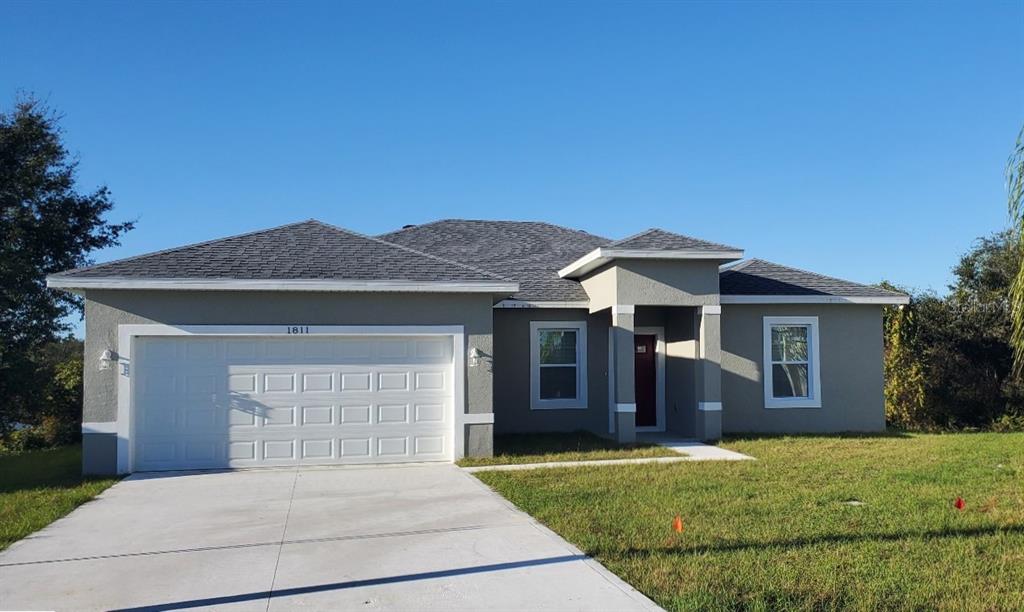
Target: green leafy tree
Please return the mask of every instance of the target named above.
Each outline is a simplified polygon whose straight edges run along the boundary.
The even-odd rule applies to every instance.
[[[1018,135],[1014,149],[1007,162],[1006,175],[1008,194],[1008,207],[1012,226],[1017,235],[1019,248],[1017,255],[1018,260],[1024,259],[1024,252],[1020,246],[1024,244],[1024,209],[1024,126]],[[1024,370],[1024,265],[1015,276],[1010,293],[1011,309],[1011,342],[1014,349],[1014,369],[1020,375]]]
[[[916,328],[916,304],[912,301],[909,305],[886,306],[883,314],[884,350],[883,359],[885,375],[884,391],[886,419],[889,424],[902,428],[911,428],[927,421],[924,369],[919,356]],[[881,283],[884,287],[894,290],[904,290],[889,283]]]
[[[77,159],[70,154],[64,143],[58,115],[34,98],[16,100],[13,110],[0,113],[0,398],[0,435],[17,422],[37,422],[41,390],[35,385],[37,365],[33,360],[40,347],[68,333],[67,317],[81,310],[81,299],[66,293],[48,290],[45,285],[45,275],[90,263],[89,253],[117,244],[120,236],[133,227],[133,223],[109,223],[104,218],[113,206],[109,190],[102,186],[90,192],[81,191],[76,184]]]
[[[1024,386],[1013,368],[1013,350],[1009,342],[1011,325],[1010,289],[1020,269],[1020,241],[1017,232],[1005,231],[979,240],[953,269],[955,277],[948,296],[942,298],[930,293],[915,296],[904,309],[887,308],[885,323],[886,353],[885,357],[887,414],[892,424],[909,427],[938,427],[942,428],[987,427],[1004,416],[1018,413],[1024,404]]]

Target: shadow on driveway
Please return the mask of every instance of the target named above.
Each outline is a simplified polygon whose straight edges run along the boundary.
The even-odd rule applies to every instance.
[[[586,560],[586,555],[566,555],[556,557],[452,569],[377,578],[324,584],[207,598],[130,608],[121,608],[120,612],[145,612],[195,608],[222,605],[266,599],[381,585],[492,572],[528,567],[532,567]]]

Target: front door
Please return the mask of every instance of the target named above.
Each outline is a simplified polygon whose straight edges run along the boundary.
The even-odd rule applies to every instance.
[[[653,427],[657,425],[656,396],[656,363],[655,359],[656,343],[656,335],[636,334],[634,338],[634,345],[635,393],[636,403],[635,426],[640,427]]]

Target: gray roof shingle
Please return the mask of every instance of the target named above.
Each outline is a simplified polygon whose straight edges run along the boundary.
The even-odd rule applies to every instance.
[[[54,278],[186,279],[407,281],[422,282],[518,282],[520,289],[514,298],[533,301],[586,302],[589,298],[578,281],[558,277],[558,270],[599,247],[646,250],[739,250],[654,228],[614,242],[590,233],[541,222],[464,220],[449,219],[419,225],[372,237],[312,220],[123,259],[56,274]],[[723,270],[720,275],[721,295],[814,295],[848,297],[904,297],[900,293],[873,286],[863,285],[753,258]]]
[[[742,251],[742,249],[698,239],[683,235],[670,232],[657,228],[652,228],[603,246],[616,249],[643,250],[652,250],[656,251],[665,250],[710,251]]]
[[[287,279],[372,281],[377,280],[400,280],[422,282],[489,282],[510,280],[494,273],[347,230],[314,220],[302,222],[123,259],[56,274],[54,278],[84,278],[107,277],[127,278],[283,280]]]
[[[588,301],[589,297],[577,281],[558,277],[558,270],[596,248],[609,244],[609,239],[581,231],[541,222],[465,220],[447,219],[410,227],[381,235],[381,239],[438,255],[447,259],[467,263],[518,282],[521,290],[513,297],[524,300],[551,301]]]
[[[904,294],[874,286],[865,285],[781,265],[758,259],[751,259],[722,271],[720,275],[720,291],[722,295],[777,295],[806,296],[811,295],[849,297],[903,297]]]

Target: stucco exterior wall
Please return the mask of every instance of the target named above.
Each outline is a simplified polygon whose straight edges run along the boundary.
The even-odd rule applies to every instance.
[[[463,325],[467,339],[467,348],[476,347],[486,355],[493,354],[491,321],[492,297],[482,294],[424,294],[273,292],[104,291],[88,291],[86,298],[86,324],[83,421],[89,423],[114,422],[117,414],[117,374],[114,368],[102,372],[95,366],[97,357],[105,350],[117,351],[118,325],[155,323],[182,325]],[[466,406],[469,413],[490,413],[493,407],[491,360],[485,358],[479,366],[466,368]],[[490,454],[491,442],[488,427],[468,426],[469,448],[476,454]],[[87,456],[85,465],[94,473],[111,460]],[[86,450],[110,446],[90,438],[108,434],[89,434]]]
[[[589,299],[589,312],[597,312],[609,308],[617,304],[617,267],[613,265],[607,265],[591,273],[580,279],[580,283],[586,292]]]
[[[707,260],[666,260],[639,259],[618,261],[613,264],[616,268],[617,304],[664,306],[692,306],[719,303],[719,261]]]
[[[585,309],[554,309],[522,308],[522,309],[494,309],[494,393],[495,433],[570,431],[584,429],[608,437],[608,329],[611,322],[608,310],[591,315]],[[560,409],[530,410],[530,354],[531,344],[530,321],[587,321],[588,408],[584,409]]]
[[[567,309],[525,309],[496,309],[494,316],[495,363],[494,368],[495,400],[495,433],[570,431],[583,429],[605,437],[609,437],[608,370],[608,331],[612,323],[609,310],[591,314],[583,310]],[[588,409],[530,410],[530,321],[586,321],[588,349]],[[664,327],[666,344],[665,385],[665,415],[668,430],[689,435],[693,433],[696,407],[694,387],[696,345],[695,308],[636,307],[635,327]]]
[[[722,346],[722,429],[726,432],[818,433],[850,431],[882,431],[885,427],[883,388],[882,343],[882,307],[875,305],[724,305],[721,320]],[[819,323],[821,387],[821,408],[765,409],[764,404],[763,369],[763,320],[764,316],[817,316]]]

